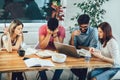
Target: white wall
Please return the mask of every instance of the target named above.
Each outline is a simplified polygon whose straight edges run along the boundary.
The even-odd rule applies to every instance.
[[[103,7],[105,9],[106,9],[107,12],[105,16],[104,17],[104,21],[106,21],[110,23],[112,27],[114,36],[115,36],[119,43],[120,46],[120,30],[119,32],[120,28],[119,26],[120,20],[119,21],[120,15],[120,8],[119,10],[120,4],[119,6],[120,0],[110,0],[108,3],[107,1]],[[65,27],[66,31],[66,37],[64,41],[64,43],[68,43],[70,38],[71,33],[70,35],[69,31],[69,26],[73,27],[76,22],[77,21],[72,21],[69,19],[73,16],[75,16],[77,12],[81,12],[78,8],[73,5],[75,2],[79,2],[83,0],[61,0],[65,3],[61,3],[66,7],[65,12],[65,18],[64,23],[61,24]],[[24,28],[25,32],[26,30],[30,32],[26,33],[25,34],[25,42],[29,45],[35,45],[37,43],[38,39],[38,30],[41,25],[45,23],[24,23],[25,27]],[[0,24],[0,31],[3,30],[4,24]]]
[[[40,26],[46,23],[24,23],[24,26],[23,31],[28,31],[28,33],[24,33],[24,42],[28,45],[32,46],[32,47],[36,45],[39,39],[38,31]]]
[[[66,5],[65,3],[66,9],[64,21],[64,25],[63,26],[65,27],[66,31],[66,37],[64,41],[64,43],[69,43],[70,38],[71,34],[70,35],[69,28],[70,26],[73,27],[76,21],[72,21],[70,20],[72,16],[75,16],[78,11],[79,13],[79,9],[72,4],[75,2],[80,2],[80,0],[66,0]]]
[[[120,30],[119,32],[120,28],[119,24],[120,22],[120,8],[119,10],[120,6],[120,3],[119,5],[120,1],[120,0],[111,0],[107,2],[103,5],[103,8],[107,11],[105,15],[104,16],[104,21],[106,21],[110,23],[112,27],[114,36],[115,36],[119,43],[120,46]],[[77,22],[75,21],[71,21],[70,19],[71,17],[76,15],[77,11],[78,12],[80,13],[82,11],[73,5],[75,2],[80,2],[83,0],[67,0],[67,6],[66,11],[65,20],[64,24],[67,29],[68,29],[70,25],[71,27],[75,25],[74,24]],[[69,39],[69,36],[68,34],[66,35],[68,38],[66,39]],[[65,42],[69,41],[65,39]]]
[[[110,1],[106,3],[103,7],[103,8],[107,10],[106,14],[104,18],[104,21],[106,21],[110,23],[112,27],[113,33],[113,34],[118,41],[120,46],[120,8],[119,10],[120,6],[120,3],[119,5],[120,1],[120,0],[110,0]]]

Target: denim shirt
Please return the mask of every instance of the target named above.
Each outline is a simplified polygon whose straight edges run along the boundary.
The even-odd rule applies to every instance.
[[[79,46],[90,47],[99,48],[98,43],[98,33],[97,29],[92,27],[88,27],[87,32],[86,33],[82,33],[79,35],[74,37],[74,44],[77,48]],[[78,26],[74,28],[76,29],[74,30],[79,30],[79,26]]]

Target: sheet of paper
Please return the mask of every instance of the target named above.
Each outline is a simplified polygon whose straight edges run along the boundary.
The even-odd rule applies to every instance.
[[[33,48],[27,48],[25,51],[25,55],[29,55],[34,54],[38,51],[37,50]]]
[[[39,51],[35,54],[38,56],[42,58],[44,58],[51,57],[51,56],[56,54],[56,52],[49,50],[42,50],[40,51]]]
[[[39,61],[40,61],[41,66],[54,66],[54,64],[49,60],[44,60],[40,59]]]
[[[81,49],[77,50],[77,53],[81,55],[82,56],[90,56],[91,58],[91,55],[89,51],[84,49]]]

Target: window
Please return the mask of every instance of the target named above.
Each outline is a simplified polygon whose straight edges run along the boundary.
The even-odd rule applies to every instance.
[[[50,10],[52,9],[50,9],[52,1],[56,1],[54,0],[0,0],[0,22],[9,22],[13,19],[19,19],[23,22],[42,22],[46,21],[49,16],[51,15],[51,11]],[[60,0],[56,0],[59,2],[60,4]]]

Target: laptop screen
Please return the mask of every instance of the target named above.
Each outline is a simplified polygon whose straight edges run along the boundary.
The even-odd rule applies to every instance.
[[[69,56],[76,57],[81,57],[77,52],[76,48],[73,46],[67,44],[56,42],[54,42],[54,44],[59,53],[61,53],[65,54]]]

